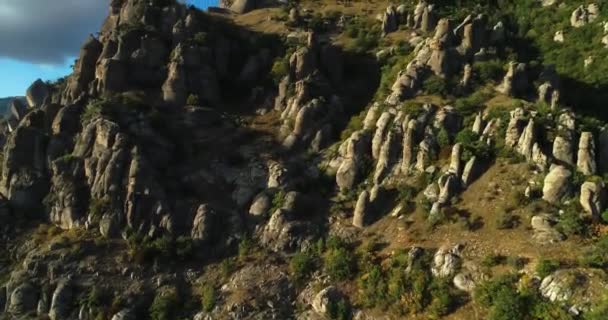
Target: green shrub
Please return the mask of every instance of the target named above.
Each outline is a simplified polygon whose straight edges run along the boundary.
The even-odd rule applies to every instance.
[[[361,294],[361,302],[364,306],[371,307],[378,305],[383,305],[387,303],[387,295],[388,287],[385,281],[382,271],[378,265],[372,266],[370,271],[362,276],[359,280],[359,286]]]
[[[488,268],[496,266],[501,264],[505,261],[505,257],[501,255],[497,254],[489,254],[483,259],[481,264],[485,267],[489,267]]]
[[[442,127],[437,134],[437,142],[441,148],[448,146],[449,144],[450,146],[451,141],[450,137],[447,131],[444,127]]]
[[[274,62],[271,69],[271,76],[276,86],[280,83],[283,78],[289,74],[289,56],[285,55],[287,56],[285,56],[274,61]]]
[[[331,238],[326,242],[327,249],[325,252],[323,257],[324,269],[327,274],[334,279],[340,281],[348,279],[353,276],[355,269],[355,258],[353,253],[341,239],[337,238]]]
[[[608,224],[608,210],[605,210],[601,215],[601,219],[604,224]]]
[[[580,263],[585,266],[597,268],[608,268],[608,235],[604,235],[599,239],[592,245],[584,249],[579,259]]]
[[[100,219],[103,215],[105,213],[109,210],[110,203],[109,198],[105,197],[101,198],[92,198],[89,203],[89,216],[90,216],[95,220],[96,220]]]
[[[328,313],[329,319],[336,320],[349,320],[351,317],[351,312],[350,307],[347,301],[342,298],[337,302],[331,301],[328,306]]]
[[[428,94],[434,95],[438,95],[442,96],[448,94],[448,84],[445,79],[435,75],[432,75],[425,79],[422,86],[424,91]]]
[[[199,99],[198,95],[192,94],[191,94],[187,97],[186,104],[191,106],[195,106],[199,105]]]
[[[215,306],[216,304],[217,298],[217,294],[215,289],[213,285],[207,284],[202,287],[201,292],[201,303],[203,310],[207,312],[211,312]]]
[[[244,258],[249,255],[252,251],[254,246],[254,242],[252,238],[248,236],[243,236],[238,245],[238,254],[240,259]]]
[[[476,62],[473,66],[473,70],[480,84],[484,84],[490,82],[499,80],[504,74],[504,68],[505,62],[498,60],[492,60],[486,61]]]
[[[180,303],[179,296],[175,288],[161,288],[155,297],[149,309],[150,317],[153,320],[166,320],[175,319],[175,314],[179,307]]]
[[[525,298],[518,293],[515,285],[517,278],[510,275],[506,275],[490,281],[485,282],[477,286],[474,292],[474,298],[479,303],[490,310],[488,319],[493,320],[525,319],[527,312],[527,302]]]
[[[540,278],[544,278],[549,275],[556,271],[560,266],[560,262],[558,261],[546,259],[541,259],[538,263],[536,267],[536,273]]]
[[[608,292],[606,293],[605,293],[603,298],[594,306],[592,308],[590,311],[584,314],[584,319],[587,320],[603,320],[608,319]]]
[[[315,268],[315,257],[311,252],[307,251],[306,252],[300,251],[293,256],[290,261],[289,265],[291,273],[297,280],[302,280],[309,276],[313,272]]]
[[[430,290],[432,298],[431,302],[429,306],[429,311],[430,315],[434,318],[440,318],[450,313],[456,306],[456,300],[454,296],[451,292],[451,287],[449,282],[445,280],[434,280],[431,286]]]
[[[582,235],[586,233],[587,229],[587,224],[578,212],[573,208],[567,208],[564,212],[559,218],[559,221],[556,227],[559,231],[569,236],[574,235]]]
[[[281,208],[282,208],[285,203],[286,194],[282,189],[274,194],[272,201],[271,212],[273,213],[277,210]]]

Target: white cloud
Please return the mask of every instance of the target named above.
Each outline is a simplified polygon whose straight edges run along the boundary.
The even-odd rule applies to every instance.
[[[82,43],[90,33],[98,31],[104,18],[108,14],[109,0],[0,0],[0,57],[6,57],[28,62],[47,64],[62,64],[66,58],[77,55]]]

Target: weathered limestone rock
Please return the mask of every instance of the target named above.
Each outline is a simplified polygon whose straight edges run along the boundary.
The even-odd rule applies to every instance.
[[[101,42],[94,37],[90,36],[82,47],[80,51],[79,59],[75,63],[73,76],[68,77],[66,89],[64,93],[64,102],[74,102],[83,92],[87,92],[89,85],[95,78],[96,63],[103,50],[103,46]]]
[[[417,121],[413,119],[408,121],[406,125],[407,126],[404,130],[403,141],[402,143],[403,147],[402,153],[401,172],[404,173],[408,173],[414,159],[414,140],[415,132],[417,125]]]
[[[376,121],[378,120],[377,115],[380,108],[380,104],[374,103],[369,109],[364,120],[363,125],[364,129],[369,130],[375,129]]]
[[[534,119],[530,119],[527,125],[519,139],[517,149],[518,152],[525,157],[528,161],[532,160],[532,153],[534,144],[536,139]]]
[[[554,225],[558,222],[553,216],[546,214],[542,214],[533,216],[531,220],[531,226],[534,232],[533,238],[540,244],[550,244],[565,240],[565,236],[556,230],[555,231]]]
[[[38,79],[30,85],[26,92],[26,97],[28,104],[30,108],[40,108],[44,103],[46,99],[50,97],[51,90],[47,84],[40,79]]]
[[[606,203],[606,191],[605,186],[603,182],[595,182],[587,181],[581,185],[580,196],[579,201],[584,211],[593,217],[598,217],[603,211],[605,207]]]
[[[38,299],[38,289],[31,284],[27,282],[20,285],[13,290],[10,295],[8,302],[7,311],[15,315],[23,315],[35,311]]]
[[[349,190],[357,184],[360,178],[361,171],[361,167],[364,163],[364,159],[370,155],[370,136],[369,131],[357,131],[351,135],[351,136],[346,142],[346,148],[344,156],[343,154],[344,159],[337,170],[336,177],[336,182],[341,192]]]
[[[585,175],[594,175],[597,171],[597,167],[595,159],[595,144],[593,136],[591,132],[582,132],[580,138],[579,142],[579,146],[577,158],[577,166],[578,170]]]
[[[235,0],[232,4],[230,8],[231,11],[238,14],[243,14],[249,12],[258,8],[259,6],[258,2],[260,2],[260,0]]]
[[[449,277],[453,277],[459,270],[462,264],[462,260],[460,251],[462,246],[457,245],[453,247],[447,246],[443,246],[435,253],[431,270],[432,274],[436,277],[445,278]]]
[[[469,88],[471,84],[471,80],[473,75],[473,69],[471,65],[472,64],[466,64],[463,69],[463,76],[460,82],[461,87],[465,89]]]
[[[389,5],[383,15],[382,21],[382,25],[383,35],[384,36],[388,34],[397,30],[399,21],[398,14],[394,6],[390,5]]]
[[[529,83],[526,64],[522,63],[512,62],[509,65],[508,71],[504,78],[502,83],[496,88],[498,92],[511,96],[524,96],[528,88]]]
[[[451,156],[450,165],[448,171],[448,172],[453,174],[457,176],[460,176],[461,168],[462,170],[461,166],[462,148],[463,150],[462,144],[458,143],[453,146]]]
[[[261,216],[267,213],[271,207],[271,201],[270,197],[266,192],[262,192],[255,197],[250,207],[249,211],[248,211],[250,215],[255,216]]]
[[[463,171],[461,179],[462,187],[465,188],[467,187],[481,175],[481,161],[476,158],[478,157],[474,156],[469,159],[469,160],[466,164]]]
[[[317,53],[314,47],[302,47],[292,54],[289,61],[292,79],[295,81],[301,80],[312,74],[313,71],[317,68],[318,64]]]
[[[203,204],[198,207],[194,220],[191,232],[191,236],[192,240],[200,242],[204,242],[209,238],[210,232],[212,229],[212,221],[216,212],[207,204]]]
[[[599,14],[599,7],[595,4],[590,4],[586,7],[582,5],[576,8],[571,15],[570,19],[570,23],[572,27],[579,28],[583,26],[596,20]]]
[[[438,182],[440,190],[439,195],[437,202],[441,205],[449,204],[450,200],[456,195],[460,187],[460,179],[455,174],[449,173],[439,178]]]
[[[27,111],[27,106],[19,99],[13,99],[10,103],[10,112],[12,117],[19,121],[20,120],[26,115]]]
[[[427,167],[435,156],[435,150],[436,144],[433,136],[426,134],[422,142],[420,143],[417,155],[416,168],[419,172],[424,172]]]
[[[372,156],[374,159],[378,159],[380,154],[380,150],[388,133],[390,129],[390,124],[393,118],[392,114],[388,112],[384,112],[377,121],[376,126],[376,130],[373,137],[372,142]]]
[[[560,161],[565,164],[574,165],[573,142],[569,139],[565,137],[557,135],[555,138],[553,145],[553,158],[558,161]]]
[[[391,94],[387,98],[385,102],[390,105],[396,105],[402,101],[413,96],[420,88],[422,84],[421,77],[426,67],[416,60],[414,60],[408,64],[405,71],[400,71],[395,82],[391,88]]]
[[[52,296],[51,305],[49,312],[49,316],[51,320],[59,320],[66,319],[69,317],[72,307],[72,302],[73,294],[71,284],[68,280],[61,280],[57,286]]]
[[[44,211],[41,207],[42,201],[48,191],[49,185],[46,161],[46,151],[48,139],[44,131],[44,112],[38,110],[29,113],[21,122],[19,126],[9,137],[4,149],[4,158],[0,191],[10,202],[13,208],[20,211],[39,214]]]
[[[312,306],[314,311],[323,316],[329,316],[332,306],[334,306],[344,299],[344,295],[336,287],[330,286],[320,291],[314,298],[312,302]]]
[[[535,142],[532,148],[532,156],[531,161],[541,170],[545,171],[548,167],[550,163],[549,158],[545,152],[540,146],[537,142]]]
[[[522,108],[518,108],[510,112],[510,120],[506,132],[505,141],[505,145],[509,147],[514,148],[518,144],[522,130],[525,124],[525,112]]]
[[[555,32],[553,39],[554,42],[563,43],[565,41],[564,34],[563,30],[560,30]]]
[[[52,185],[50,193],[53,197],[50,214],[50,221],[64,229],[71,229],[77,226],[84,224],[84,219],[88,210],[88,203],[89,195],[84,172],[84,163],[82,159],[75,157],[69,157],[65,158],[60,158],[52,162]]]
[[[566,167],[558,165],[554,165],[549,172],[545,178],[543,188],[543,199],[548,202],[552,204],[556,204],[566,195],[570,192],[570,178],[572,174]]]
[[[368,191],[364,190],[359,196],[356,204],[355,209],[353,216],[353,226],[360,228],[363,228],[366,224],[366,216],[368,212],[369,208],[370,196]]]
[[[389,130],[389,131],[383,144],[380,150],[374,174],[374,183],[377,185],[381,184],[382,182],[387,176],[391,171],[397,159],[397,149],[398,147],[397,142],[401,139],[400,134],[395,131],[397,130]]]

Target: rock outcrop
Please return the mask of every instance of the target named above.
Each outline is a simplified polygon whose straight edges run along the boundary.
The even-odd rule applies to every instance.
[[[508,70],[501,84],[497,87],[497,91],[506,95],[513,96],[525,96],[527,92],[529,84],[528,79],[527,70],[527,66],[523,63],[511,62],[508,67]]]
[[[558,165],[554,165],[549,172],[546,177],[544,181],[543,190],[543,199],[551,204],[555,204],[559,202],[565,196],[570,193],[570,178],[572,174],[566,167]]]

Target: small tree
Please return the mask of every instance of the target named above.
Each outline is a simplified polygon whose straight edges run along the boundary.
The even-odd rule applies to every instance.
[[[192,94],[190,94],[187,98],[186,104],[194,106],[199,105],[199,99],[198,95]]]

